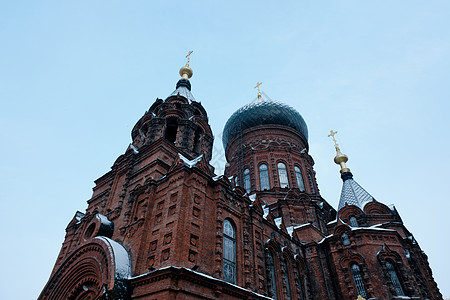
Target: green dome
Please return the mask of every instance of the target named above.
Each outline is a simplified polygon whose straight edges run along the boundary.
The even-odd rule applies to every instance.
[[[261,125],[266,125],[270,124],[287,126],[297,131],[307,139],[308,139],[308,131],[307,126],[303,118],[294,108],[282,103],[271,101],[257,101],[244,106],[235,112],[228,120],[224,128],[222,139],[223,145],[225,150],[230,141],[246,129]]]

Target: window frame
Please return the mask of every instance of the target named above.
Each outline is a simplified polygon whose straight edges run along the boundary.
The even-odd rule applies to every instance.
[[[279,161],[277,164],[277,171],[279,182],[280,189],[281,188],[288,188],[290,187],[289,182],[289,178],[288,169],[286,163],[282,161]],[[282,174],[282,171],[286,172],[284,173],[286,174]],[[283,185],[282,182],[282,178],[283,180]],[[282,166],[282,168],[279,167]]]
[[[249,168],[245,168],[243,172],[243,188],[245,189],[247,193],[250,193],[251,191],[251,183],[250,170]]]
[[[271,188],[270,181],[268,164],[263,162],[264,163],[259,164],[258,168],[258,172],[260,188],[261,191],[268,190],[272,189]],[[261,176],[263,172],[266,173],[267,176],[265,178],[262,176]],[[263,166],[265,166],[265,170],[261,170],[262,165]],[[263,180],[266,180],[266,182],[263,182]],[[265,185],[263,184],[267,184],[267,186]]]
[[[294,167],[295,177],[296,175],[297,186],[301,192],[305,192],[306,191],[303,177],[303,173],[300,166],[295,165]],[[298,169],[298,173],[297,171]]]
[[[363,274],[360,267],[357,263],[354,262],[350,264],[350,272],[352,276],[354,285],[357,296],[362,296],[362,297],[367,299],[368,297],[367,289],[366,289],[363,278]]]
[[[237,284],[237,230],[234,222],[230,218],[226,218],[223,223],[223,277],[222,275],[224,281],[234,284]],[[233,253],[232,254],[234,261],[228,259],[227,250],[226,246],[227,242],[228,240],[231,244]],[[231,279],[224,277],[226,276],[225,269],[226,264],[232,267],[233,274]],[[234,236],[230,236],[226,231],[227,230],[226,225],[228,222],[231,227]]]

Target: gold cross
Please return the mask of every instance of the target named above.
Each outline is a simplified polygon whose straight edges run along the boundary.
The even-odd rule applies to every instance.
[[[337,145],[337,143],[334,136],[335,136],[336,133],[337,135],[337,131],[330,130],[330,134],[327,136],[329,137],[331,136],[335,144],[336,147]]]
[[[186,56],[186,57],[188,60],[186,65],[189,66],[190,56],[193,52],[194,51],[189,51],[187,55]]]
[[[257,88],[258,89],[258,93],[260,93],[260,89],[259,86],[263,83],[261,82],[257,82],[256,86],[253,88]]]

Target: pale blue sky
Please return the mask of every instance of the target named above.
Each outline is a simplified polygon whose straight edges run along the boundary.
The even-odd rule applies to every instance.
[[[348,164],[358,182],[379,201],[396,206],[406,224],[427,254],[437,282],[444,296],[450,297],[448,248],[449,170],[450,54],[450,2],[446,1],[246,1],[42,1],[1,1],[0,6],[0,154],[3,159],[0,165],[0,199],[4,214],[0,221],[4,243],[0,250],[3,270],[0,274],[1,299],[35,299],[46,283],[64,238],[64,229],[77,210],[84,211],[92,192],[93,181],[108,171],[117,157],[124,152],[131,140],[130,130],[157,97],[165,98],[173,91],[187,50],[194,50],[191,61],[195,76],[191,79],[193,96],[207,109],[214,134],[219,135],[228,117],[236,110],[256,97],[255,82],[263,81],[262,90],[273,99],[289,104],[302,114],[309,127],[310,154],[314,157],[319,187],[324,198],[337,208],[341,185],[338,168],[333,162],[334,149],[327,135],[331,129],[337,130],[341,150],[350,157]]]

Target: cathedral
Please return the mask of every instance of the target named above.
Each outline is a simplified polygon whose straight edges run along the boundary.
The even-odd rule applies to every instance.
[[[397,209],[376,200],[356,180],[346,164],[348,157],[342,153],[335,139],[336,132],[330,131],[337,152],[333,162],[339,165],[342,182],[342,190],[337,210],[321,197],[317,184],[313,157],[309,154],[308,129],[303,117],[293,108],[282,103],[264,99],[259,91],[257,100],[237,110],[225,125],[222,138],[226,159],[225,174],[217,177],[211,164],[213,137],[206,110],[193,96],[189,79],[194,75],[188,63],[180,69],[181,79],[177,82],[175,91],[165,99],[157,99],[137,122],[131,132],[132,142],[124,153],[117,158],[110,171],[97,179],[86,212],[76,212],[66,229],[66,235],[50,277],[38,299],[159,299],[299,299],[303,300],[324,299],[348,300],[365,299],[442,299],[425,254],[404,224]]]

